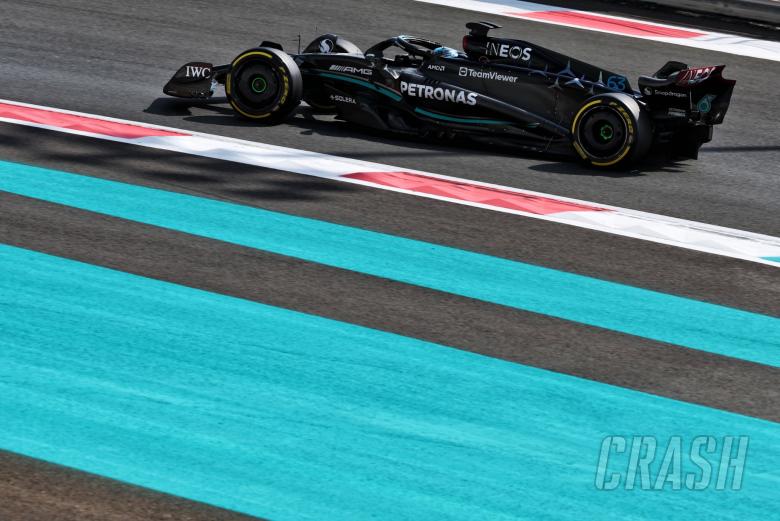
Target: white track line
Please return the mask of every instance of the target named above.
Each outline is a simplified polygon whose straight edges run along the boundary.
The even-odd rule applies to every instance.
[[[663,244],[780,267],[780,238],[559,196],[387,165],[214,135],[4,100],[0,100],[0,121],[125,143],[262,167],[398,192],[427,198],[565,224]],[[179,135],[147,136],[133,138],[119,137],[97,132],[67,128],[72,122],[57,121],[45,123],[49,114],[54,119],[73,116],[81,122],[100,124],[111,122],[129,129],[172,132]],[[541,199],[547,204],[572,207],[540,213],[501,206],[501,200],[525,199]],[[419,187],[412,184],[392,186],[396,176],[422,180]],[[376,173],[378,181],[348,177],[359,173]],[[445,188],[434,193],[425,193],[425,183]],[[480,199],[480,193],[489,193],[490,197]],[[20,113],[9,113],[9,108]]]

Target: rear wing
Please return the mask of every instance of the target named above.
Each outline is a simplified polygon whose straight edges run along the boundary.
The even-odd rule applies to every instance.
[[[724,65],[700,67],[690,67],[678,62],[669,62],[652,77],[639,76],[639,91],[654,113],[665,111],[670,115],[674,115],[675,111],[684,111],[686,115],[712,125],[722,123],[729,106],[736,81],[723,78]]]

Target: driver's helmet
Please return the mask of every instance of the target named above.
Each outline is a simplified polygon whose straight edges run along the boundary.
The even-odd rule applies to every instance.
[[[457,50],[453,48],[447,47],[438,47],[433,50],[433,56],[447,58],[457,58],[459,54]]]

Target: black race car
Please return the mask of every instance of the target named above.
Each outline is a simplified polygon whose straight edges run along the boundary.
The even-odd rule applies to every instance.
[[[621,167],[643,158],[652,145],[665,146],[678,156],[696,159],[701,145],[711,140],[713,125],[722,123],[736,82],[722,78],[723,65],[693,68],[678,62],[669,62],[652,76],[639,76],[639,91],[634,90],[626,77],[525,41],[488,36],[490,31],[501,27],[485,21],[466,24],[470,32],[463,39],[463,52],[423,38],[402,35],[387,39],[362,52],[356,45],[332,33],[318,37],[301,52],[288,55],[278,43],[266,41],[242,53],[226,66],[194,61],[183,65],[163,89],[166,94],[186,98],[209,98],[222,83],[228,100],[238,116],[269,124],[282,123],[303,100],[317,111],[338,114],[339,118],[365,126],[410,135],[454,137],[460,134],[490,142],[512,143],[520,149],[576,156],[596,167]]]

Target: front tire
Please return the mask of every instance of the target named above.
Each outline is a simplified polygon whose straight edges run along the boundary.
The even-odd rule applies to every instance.
[[[572,122],[573,146],[580,157],[591,165],[600,168],[618,168],[627,166],[641,159],[648,151],[653,136],[648,115],[642,111],[635,99],[625,94],[614,93],[595,96],[585,101],[576,114]]]
[[[273,48],[261,47],[248,50],[236,57],[231,64],[231,68],[226,80],[225,88],[228,101],[238,116],[268,124],[279,124],[300,104],[303,88],[303,79],[297,64],[284,52]]]

